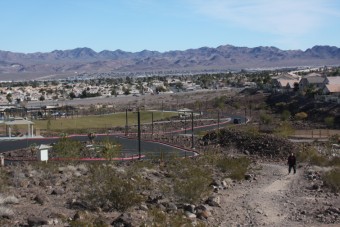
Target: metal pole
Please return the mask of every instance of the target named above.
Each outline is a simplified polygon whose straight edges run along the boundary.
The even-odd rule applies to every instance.
[[[184,112],[185,122],[184,129],[185,127],[185,134],[187,134],[186,125],[186,112]]]
[[[220,112],[218,110],[218,132],[220,129]]]
[[[154,133],[154,117],[153,112],[151,112],[152,116],[151,115],[152,119],[152,136]]]
[[[192,148],[194,148],[194,123],[193,116],[193,112],[191,113],[192,123]]]
[[[141,157],[141,136],[140,121],[140,112],[138,108],[138,148],[139,158],[138,158],[140,161]]]
[[[128,134],[128,118],[127,113],[128,109],[126,109],[126,119],[125,132],[125,136],[129,135]]]

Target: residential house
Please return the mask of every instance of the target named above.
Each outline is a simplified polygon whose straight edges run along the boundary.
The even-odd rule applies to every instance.
[[[273,86],[276,91],[281,92],[290,92],[294,90],[294,87],[299,85],[299,81],[298,79],[290,78],[276,78],[272,80]]]
[[[308,88],[313,88],[314,90],[318,90],[323,89],[324,85],[325,77],[320,74],[315,73],[311,73],[301,79],[299,83],[299,89],[304,91],[305,90]]]

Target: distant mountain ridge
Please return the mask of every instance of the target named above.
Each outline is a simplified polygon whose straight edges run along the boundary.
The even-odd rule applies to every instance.
[[[253,48],[243,47],[237,47],[230,45],[225,45],[215,48],[204,47],[196,49],[190,49],[182,51],[174,51],[162,52],[145,50],[133,53],[120,50],[111,51],[105,50],[98,52],[86,47],[69,50],[55,50],[51,52],[45,53],[38,52],[25,54],[6,51],[0,51],[0,80],[7,75],[12,75],[23,76],[26,74],[49,75],[68,74],[88,72],[137,72],[165,70],[187,71],[214,70],[236,70],[254,68],[270,68],[331,65],[340,65],[340,48],[332,46],[315,46],[304,51],[300,50],[281,50],[275,47],[270,47],[262,46]]]

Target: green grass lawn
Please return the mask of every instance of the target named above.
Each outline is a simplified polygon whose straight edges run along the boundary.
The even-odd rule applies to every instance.
[[[108,115],[96,116],[92,116],[61,118],[57,119],[51,118],[50,123],[50,129],[53,130],[78,129],[99,128],[105,128],[121,126],[125,126],[125,112],[120,112],[122,113],[117,113]],[[154,117],[154,121],[165,119],[177,115],[177,113],[169,112],[153,112]],[[152,112],[143,111],[140,113],[141,123],[152,123]],[[48,124],[48,120],[34,120],[35,128],[46,130]],[[137,125],[137,113],[128,112],[128,125]]]

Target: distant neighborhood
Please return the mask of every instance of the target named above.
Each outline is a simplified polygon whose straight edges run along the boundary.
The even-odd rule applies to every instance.
[[[270,71],[208,74],[167,76],[129,77],[105,78],[86,77],[82,79],[81,77],[58,80],[7,82],[0,82],[0,104],[22,104],[34,101],[43,101],[48,100],[61,101],[75,99],[83,99],[93,97],[99,97],[114,98],[122,96],[130,96],[153,95],[164,93],[172,93],[194,91],[205,89],[228,89],[233,87],[240,88],[246,88],[261,89],[267,92],[278,92],[282,93],[291,92],[299,92],[305,95],[311,95],[320,101],[340,103],[340,77],[339,68],[333,67],[325,67],[295,71]]]

